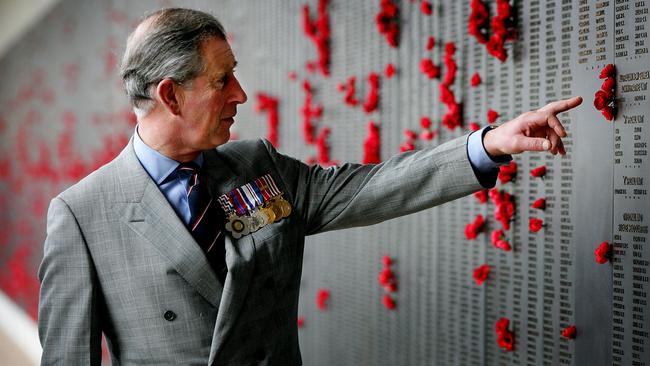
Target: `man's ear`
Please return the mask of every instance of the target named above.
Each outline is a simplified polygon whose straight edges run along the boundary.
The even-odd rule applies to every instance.
[[[165,78],[159,82],[156,88],[156,96],[162,106],[169,112],[174,115],[179,115],[181,110],[180,105],[182,102],[183,94],[182,96],[183,90],[176,82],[169,78]]]

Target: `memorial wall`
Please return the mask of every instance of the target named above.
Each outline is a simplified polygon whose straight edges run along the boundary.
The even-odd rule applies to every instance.
[[[0,288],[36,318],[38,287],[36,271],[41,258],[47,206],[52,197],[116,155],[134,132],[135,120],[123,95],[117,69],[127,36],[145,11],[178,4],[212,12],[223,22],[238,61],[237,74],[250,100],[240,107],[233,134],[236,139],[267,137],[279,151],[308,163],[332,166],[343,162],[376,163],[402,151],[432,147],[489,124],[496,125],[555,100],[581,95],[585,101],[579,108],[559,116],[568,132],[565,157],[542,153],[517,154],[512,165],[502,167],[496,187],[429,210],[369,227],[328,233],[307,238],[299,313],[300,343],[305,365],[650,365],[650,254],[648,224],[650,219],[648,137],[650,60],[648,39],[650,2],[644,0],[416,1],[259,0],[241,1],[100,1],[64,0],[0,61],[3,85],[0,91],[0,202]]]

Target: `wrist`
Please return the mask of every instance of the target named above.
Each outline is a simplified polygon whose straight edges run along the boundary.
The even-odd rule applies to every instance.
[[[495,140],[495,136],[494,131],[497,127],[492,127],[494,128],[487,129],[483,137],[483,145],[485,150],[489,156],[494,157],[498,157],[506,154],[497,147],[498,145]]]

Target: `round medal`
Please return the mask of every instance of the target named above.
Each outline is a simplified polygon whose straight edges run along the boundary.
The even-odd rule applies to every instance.
[[[271,209],[267,207],[266,208],[262,208],[261,211],[266,215],[268,220],[268,224],[270,224],[276,221],[276,216],[275,212]]]
[[[274,212],[275,216],[276,216],[274,221],[278,221],[283,218],[283,212],[277,201],[273,201],[269,208]]]
[[[292,208],[289,202],[284,199],[281,199],[279,202],[280,207],[282,211],[283,217],[287,217],[291,214]]]

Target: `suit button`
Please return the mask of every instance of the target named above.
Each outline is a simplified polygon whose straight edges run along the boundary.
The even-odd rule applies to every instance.
[[[264,285],[267,289],[271,289],[275,287],[275,282],[273,278],[274,277],[270,277],[265,281]]]
[[[260,361],[264,360],[266,355],[263,349],[257,349],[259,350],[255,351],[254,355],[257,360]]]
[[[172,311],[169,310],[164,313],[164,319],[168,321],[172,321],[176,318],[176,314]]]

